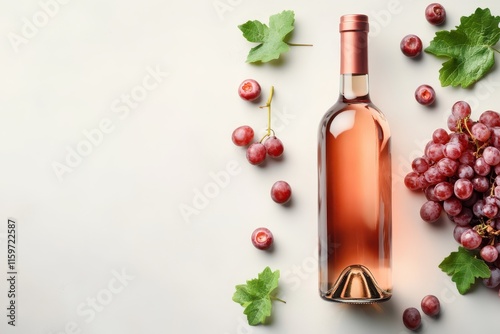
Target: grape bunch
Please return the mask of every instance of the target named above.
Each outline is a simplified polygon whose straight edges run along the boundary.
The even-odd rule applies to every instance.
[[[271,104],[274,93],[274,87],[271,85],[270,95],[265,105],[258,107],[267,109],[267,130],[264,136],[258,141],[254,141],[255,133],[252,127],[245,125],[237,127],[233,132],[231,137],[233,143],[237,146],[246,147],[246,157],[249,163],[253,165],[261,165],[268,157],[277,159],[283,155],[284,150],[284,146],[282,142],[276,135],[271,126]],[[247,79],[242,82],[238,88],[238,94],[243,100],[250,101],[255,101],[261,96],[261,86],[255,79]],[[292,193],[290,185],[285,181],[280,180],[274,183],[271,188],[270,195],[274,202],[281,204],[285,204],[289,202]]]
[[[260,165],[265,161],[266,157],[277,158],[281,157],[284,151],[284,147],[282,141],[276,137],[274,131],[271,127],[271,103],[274,91],[274,87],[271,87],[271,93],[266,104],[266,105],[259,107],[268,109],[268,125],[266,133],[258,142],[253,142],[255,131],[248,125],[241,126],[235,129],[232,134],[232,140],[235,145],[240,146],[248,146],[246,152],[246,157],[249,163],[253,165]],[[260,86],[256,80],[248,79],[243,81],[239,87],[238,92],[241,98],[248,101],[254,101],[260,96],[261,90]]]
[[[435,129],[432,138],[425,147],[423,156],[415,158],[411,163],[412,170],[404,177],[404,184],[410,190],[424,192],[427,200],[420,209],[420,215],[423,220],[430,223],[436,222],[444,212],[455,225],[453,232],[454,239],[465,248],[477,252],[491,270],[491,277],[482,281],[488,288],[497,288],[500,284],[500,117],[500,113],[492,110],[484,111],[476,122],[471,117],[471,107],[466,101],[457,101],[452,107],[447,122],[448,131],[442,128]]]

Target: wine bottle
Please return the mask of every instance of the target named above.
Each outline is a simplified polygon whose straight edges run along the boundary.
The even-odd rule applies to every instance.
[[[340,22],[340,93],[337,101],[322,118],[319,129],[318,148],[318,191],[319,215],[318,220],[319,248],[319,291],[322,298],[331,301],[356,304],[376,303],[390,299],[392,293],[391,226],[392,222],[391,211],[391,170],[390,131],[388,123],[383,113],[372,104],[369,94],[368,61],[368,16],[360,14],[342,15]]]

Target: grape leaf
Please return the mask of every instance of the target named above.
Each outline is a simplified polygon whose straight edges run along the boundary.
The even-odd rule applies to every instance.
[[[272,300],[281,300],[273,295],[273,291],[277,288],[280,274],[279,269],[273,272],[268,266],[262,271],[264,272],[258,274],[258,278],[250,280],[248,280],[246,284],[236,285],[236,290],[233,295],[232,300],[238,303],[244,307],[244,312],[247,316],[247,320],[250,325],[257,325],[264,322],[267,317],[271,315],[272,305]]]
[[[246,61],[250,63],[259,62],[267,62],[279,58],[281,54],[288,51],[290,47],[284,40],[289,33],[294,30],[294,12],[290,10],[286,10],[274,15],[269,18],[269,26],[256,20],[249,21],[237,27],[242,31],[243,35],[249,42],[260,43],[249,51]]]
[[[488,8],[485,9],[477,8],[473,14],[467,17],[461,17],[460,24],[456,29],[448,31],[444,30],[436,32],[435,36],[425,51],[439,57],[450,58],[442,64],[439,77],[442,86],[459,86],[465,88],[471,85],[480,79],[491,69],[495,62],[494,53],[499,52],[492,47],[500,40],[500,16],[492,16]]]
[[[491,273],[488,267],[484,261],[479,259],[471,252],[460,246],[458,252],[453,252],[440,263],[439,268],[449,275],[452,275],[452,281],[456,283],[457,288],[460,294],[465,294],[470,288],[477,278],[490,278]]]

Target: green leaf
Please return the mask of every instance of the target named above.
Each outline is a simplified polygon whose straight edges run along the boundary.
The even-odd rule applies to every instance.
[[[470,288],[477,278],[490,278],[491,273],[488,267],[484,261],[479,259],[471,252],[460,246],[458,252],[453,252],[440,263],[439,268],[449,275],[452,275],[452,281],[456,283],[457,288],[460,294],[465,294]]]
[[[493,66],[495,62],[494,55],[496,51],[492,48],[500,40],[500,16],[492,16],[489,9],[485,9],[477,8],[473,14],[467,17],[461,17],[460,24],[455,30],[448,31],[444,30],[436,32],[435,36],[425,51],[436,56],[450,58],[442,64],[439,77],[442,86],[460,86],[465,88],[471,85],[483,77]]]
[[[279,277],[280,275],[279,270],[273,271],[267,266],[262,273],[258,274],[258,278],[249,280],[244,284],[236,285],[236,290],[233,295],[232,300],[238,303],[244,307],[244,312],[250,325],[257,325],[261,323],[264,323],[265,319],[271,315],[272,305],[272,299],[276,299],[272,293],[278,286]]]
[[[255,20],[253,21],[249,21],[239,26],[240,30],[243,32],[243,36],[250,42],[263,43],[269,32],[269,28],[266,25],[261,23],[260,21]]]
[[[281,54],[289,50],[289,45],[284,41],[286,37],[294,28],[294,12],[290,10],[286,10],[271,16],[269,20],[269,26],[256,20],[249,21],[237,27],[242,31],[243,35],[249,42],[260,43],[260,44],[252,48],[249,53],[246,61],[250,63],[259,62],[267,62],[279,58]]]

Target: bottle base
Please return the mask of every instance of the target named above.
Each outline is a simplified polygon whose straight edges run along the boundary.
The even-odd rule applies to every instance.
[[[335,302],[351,304],[369,304],[387,301],[391,298],[392,294],[388,291],[381,289],[369,269],[362,265],[351,265],[343,270],[333,287],[325,293],[320,294],[323,299]]]

